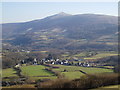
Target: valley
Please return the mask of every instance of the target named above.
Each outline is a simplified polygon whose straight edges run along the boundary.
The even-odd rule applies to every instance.
[[[119,33],[117,27],[118,25],[116,16],[112,16],[95,14],[84,14],[72,15],[62,12],[45,18],[21,23],[7,23],[1,25],[3,26],[2,51],[1,53],[3,69],[2,70],[2,81],[3,89],[11,87],[15,88],[17,87],[24,88],[28,87],[33,88],[37,88],[62,87],[84,87],[86,85],[89,89],[93,88],[97,88],[102,86],[111,85],[117,84],[117,77],[119,77],[118,72],[118,62],[119,64],[118,55],[118,37]],[[109,78],[112,78],[109,83],[108,84]],[[96,79],[98,83],[94,83],[95,81]],[[58,83],[60,79],[61,83]],[[90,85],[92,81],[93,85]]]

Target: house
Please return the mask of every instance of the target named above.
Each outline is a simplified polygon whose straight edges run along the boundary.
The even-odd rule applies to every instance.
[[[20,62],[21,64],[25,64],[25,60],[21,60]]]
[[[37,62],[37,60],[38,59],[34,58],[34,62]]]
[[[86,67],[87,67],[91,66],[87,63],[84,63],[85,68]]]
[[[64,65],[68,65],[68,61],[66,60],[62,60],[61,64]]]
[[[59,59],[56,59],[56,61],[59,61]]]
[[[34,58],[33,63],[35,65],[37,65],[37,60],[38,59]]]
[[[63,62],[60,62],[61,65],[63,65]]]
[[[26,51],[22,49],[21,51],[24,52]]]
[[[81,62],[79,62],[78,65],[81,66]]]
[[[39,65],[37,63],[33,63],[35,65]]]
[[[61,61],[56,61],[55,64],[61,64]]]
[[[54,59],[50,59],[50,61],[54,61]]]
[[[79,66],[88,67],[90,66],[90,64],[85,62],[83,63],[79,62],[78,64]]]
[[[26,51],[26,53],[30,53],[30,51]]]
[[[84,63],[79,62],[78,66],[79,65],[80,66],[84,66]]]
[[[15,68],[19,68],[21,65],[20,64],[16,64],[15,67]]]
[[[54,60],[52,63],[51,61],[51,64],[55,64]]]

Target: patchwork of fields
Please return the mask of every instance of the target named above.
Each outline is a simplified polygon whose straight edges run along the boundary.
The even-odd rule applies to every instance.
[[[94,56],[86,58],[83,59],[97,59],[104,58],[110,56],[117,56],[119,54],[113,53],[102,53],[98,54]]]
[[[60,73],[60,74],[66,76],[64,77],[70,79],[81,78],[79,77],[85,74],[79,71],[82,71],[88,74],[92,74],[103,73],[109,73],[114,72],[110,69],[96,68],[91,67],[87,67],[71,66],[57,65],[53,65],[60,68],[52,68],[53,71],[56,71]],[[22,70],[21,74],[24,76],[28,77],[32,80],[43,79],[55,79],[58,77],[54,75],[55,74],[49,71],[45,70],[46,66],[40,65],[31,65],[29,66],[25,66],[21,67],[21,72]],[[3,79],[5,77],[18,77],[16,73],[16,71],[15,71],[11,68],[7,69],[3,69],[3,77],[2,75]]]
[[[82,58],[86,60],[90,59],[89,60],[95,59],[93,60],[98,59],[99,59],[111,56],[117,56],[119,54],[116,52],[112,52],[114,51],[109,52],[105,51],[107,52],[103,51],[105,52],[100,51],[98,52],[97,52],[98,53],[92,56],[90,56],[88,55],[92,53],[90,52],[83,52],[72,55],[68,54],[65,54],[61,55],[65,58],[63,59],[68,59],[72,58],[77,59]],[[95,52],[91,52],[94,53],[95,53]],[[89,56],[89,57],[88,58],[88,56]]]

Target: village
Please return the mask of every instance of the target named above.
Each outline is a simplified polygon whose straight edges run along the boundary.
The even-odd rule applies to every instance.
[[[44,65],[48,64],[57,65],[61,65],[74,66],[88,67],[94,67],[98,65],[95,63],[89,62],[85,62],[84,59],[75,60],[71,60],[65,59],[67,60],[53,59],[44,59],[40,60],[35,58],[34,59],[30,59],[22,60],[18,63],[17,63],[15,67],[19,67],[23,65],[23,64],[26,65]]]

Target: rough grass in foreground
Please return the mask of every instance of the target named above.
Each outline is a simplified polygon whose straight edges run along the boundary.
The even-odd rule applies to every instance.
[[[22,85],[16,85],[4,87],[2,87],[3,89],[6,88],[35,88],[35,85],[33,84],[24,84]]]
[[[107,90],[105,89],[109,90],[107,89],[112,90],[119,90],[120,89],[120,85],[110,85],[108,86],[101,87],[94,89],[89,89],[92,90]]]

